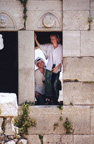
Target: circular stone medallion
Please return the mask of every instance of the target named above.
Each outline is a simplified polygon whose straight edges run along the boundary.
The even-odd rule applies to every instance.
[[[46,14],[43,19],[42,21],[44,26],[47,27],[53,27],[55,23],[55,19],[53,15],[51,14]]]

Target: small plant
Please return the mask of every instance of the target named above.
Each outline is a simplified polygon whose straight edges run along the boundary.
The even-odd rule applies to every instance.
[[[63,110],[63,105],[60,105],[57,107],[61,110]]]
[[[24,8],[23,13],[24,17],[23,15],[24,23],[24,28],[26,28],[26,24],[27,14],[27,7],[26,7],[28,0],[19,0],[23,6]]]
[[[61,115],[59,119],[61,121],[63,121],[63,117]]]
[[[93,17],[88,17],[89,29],[87,30],[90,30],[90,25],[91,23],[94,19]]]
[[[74,81],[75,82],[79,82],[76,78]]]
[[[41,144],[43,144],[43,135],[39,135],[39,138],[41,142]]]
[[[88,17],[88,22],[91,23],[92,22],[94,18],[92,17]]]
[[[26,101],[25,102],[19,105],[22,106],[24,103],[26,105],[27,104],[30,106],[34,106],[35,105],[34,102],[32,102],[28,101],[30,102]]]
[[[19,128],[19,134],[22,134],[20,135],[24,134],[28,134],[28,128],[31,127],[35,127],[36,125],[36,124],[35,120],[30,118],[29,115],[29,104],[24,104],[23,103],[22,108],[23,113],[17,117],[14,121],[14,125]]]
[[[68,119],[67,117],[66,120],[63,125],[64,125],[64,126],[66,130],[66,134],[71,134],[72,130],[72,124]]]
[[[70,105],[73,106],[73,104],[74,103],[70,102]]]
[[[58,123],[54,123],[53,130],[57,130],[55,129],[60,125]]]

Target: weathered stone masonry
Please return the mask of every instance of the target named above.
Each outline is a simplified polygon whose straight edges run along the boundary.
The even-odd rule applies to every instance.
[[[3,27],[1,27],[2,23],[0,18],[0,31],[18,31],[18,35],[19,67],[19,103],[26,101],[34,101],[34,31],[41,31],[39,32],[48,31],[63,31],[63,98],[64,106],[63,110],[59,110],[56,106],[30,106],[30,116],[35,118],[37,123],[36,128],[30,128],[29,131],[28,139],[28,143],[37,144],[41,144],[39,137],[39,135],[43,135],[43,144],[47,144],[49,141],[49,144],[94,144],[94,83],[94,19],[91,23],[90,30],[88,30],[89,26],[88,17],[94,17],[94,0],[62,0],[64,1],[58,0],[28,0],[27,7],[27,11],[26,30],[22,30],[24,26],[23,15],[23,7],[18,0],[0,0],[0,16],[2,15],[5,21]],[[72,123],[74,131],[72,135],[66,135],[65,130],[61,122],[55,131],[53,129],[54,122],[58,122],[61,114],[64,122],[67,116]],[[50,21],[47,23],[46,19]],[[50,16],[51,22],[49,19]]]

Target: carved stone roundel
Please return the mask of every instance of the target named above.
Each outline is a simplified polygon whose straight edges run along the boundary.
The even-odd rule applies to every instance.
[[[0,15],[0,27],[7,27],[7,23],[8,19],[6,16],[2,15]]]
[[[46,14],[43,18],[42,23],[43,21],[44,26],[49,28],[54,26],[55,22],[55,19],[53,15],[51,14]]]

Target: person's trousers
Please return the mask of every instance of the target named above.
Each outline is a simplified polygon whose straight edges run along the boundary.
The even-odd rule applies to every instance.
[[[46,69],[45,80],[45,90],[46,98],[52,99],[55,103],[58,99],[59,95],[59,89],[58,85],[59,77],[60,72],[56,73],[52,73],[51,71],[47,70]]]
[[[36,100],[37,98],[38,105],[44,105],[45,103],[45,96],[40,94],[39,92],[37,97],[35,94]]]

